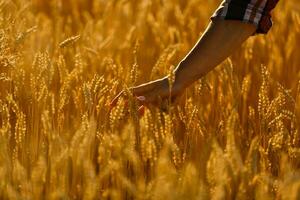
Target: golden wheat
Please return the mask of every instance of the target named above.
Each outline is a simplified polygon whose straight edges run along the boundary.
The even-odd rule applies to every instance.
[[[184,200],[190,199],[300,199],[300,79],[298,47],[300,40],[300,9],[296,0],[281,1],[274,11],[274,26],[268,35],[253,36],[225,62],[187,89],[175,105],[171,104],[172,86],[176,80],[173,69],[193,46],[203,31],[219,1],[190,0],[138,1],[59,0],[55,1],[34,0],[29,3],[25,0],[12,1],[0,0],[0,199],[151,199],[155,200],[164,199]],[[152,106],[146,108],[143,117],[138,112],[139,105],[129,87],[168,75],[170,94],[167,111]],[[113,109],[108,106],[116,94],[122,90],[127,98],[121,98]],[[166,104],[159,107],[165,108]]]

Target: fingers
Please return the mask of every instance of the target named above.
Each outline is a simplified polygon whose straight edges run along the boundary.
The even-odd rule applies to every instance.
[[[115,107],[119,99],[123,94],[124,92],[123,91],[121,92],[111,101],[109,105],[110,109],[110,110]],[[137,99],[139,103],[143,105],[144,103],[145,105],[146,98],[143,96],[138,96],[137,98],[136,96],[136,101]],[[128,107],[128,100],[125,100],[125,107]]]
[[[162,81],[160,80],[155,80],[157,81],[152,81],[147,83],[141,84],[141,85],[129,88],[130,92],[135,96],[139,97],[140,96],[144,96],[147,98],[145,99],[137,99],[142,103],[150,103],[155,101],[156,96],[160,93],[163,88]],[[121,96],[124,96],[125,92],[124,90],[118,94],[112,101],[110,104],[110,107],[114,107]]]
[[[145,106],[153,105],[157,107],[166,107],[166,105],[170,103],[169,100],[169,96],[162,96],[155,94],[150,93],[143,96],[138,96],[134,98],[137,100],[138,104]],[[111,109],[116,106],[117,103],[120,97],[124,95],[124,91],[122,91],[111,101],[110,105],[110,109]],[[171,103],[173,103],[176,101],[177,97],[178,96],[172,96],[171,99]],[[128,100],[126,100],[125,103],[125,107],[129,106],[128,105]]]
[[[129,89],[132,93],[135,96],[139,96],[137,97],[144,95],[142,94],[147,93],[148,90],[151,89],[150,85],[146,84],[141,85],[136,87],[129,88]],[[111,102],[110,104],[110,108],[112,108],[116,105],[118,101],[121,96],[124,96],[125,91],[124,90],[118,94]],[[142,99],[137,98],[138,100],[142,102],[146,100],[142,97],[140,98]]]
[[[123,95],[124,91],[121,92],[111,101],[109,105],[110,109],[111,109],[116,106],[117,103],[119,98]]]
[[[172,95],[170,99],[170,94],[168,89],[165,86],[164,82],[160,81],[162,80],[156,80],[158,81],[154,81],[134,87],[129,88],[130,91],[137,102],[139,106],[144,106],[140,108],[142,109],[143,111],[144,107],[148,107],[152,105],[161,109],[164,110],[169,107],[169,104],[174,102],[177,96],[177,93],[172,93]],[[111,102],[110,105],[110,109],[112,109],[117,103],[119,99],[119,98],[124,97],[125,99],[125,107],[128,107],[128,98],[131,99],[128,97],[126,97],[127,92],[124,90],[118,94]]]
[[[154,97],[152,96],[144,97],[146,96],[137,96],[139,97],[135,97],[135,99],[137,102],[136,112],[139,118],[144,116],[146,107],[151,110],[152,109],[155,107],[162,111],[163,112],[168,112],[170,107],[170,103],[168,98],[163,98],[159,96]],[[122,95],[123,94],[122,92],[116,96],[111,103],[110,112],[117,104],[119,99]],[[125,100],[123,105],[126,113],[129,114],[130,112],[129,100]]]
[[[145,110],[146,98],[143,96],[137,96],[139,97],[135,97],[135,98],[137,101],[139,105],[139,107],[137,111],[139,116],[140,116],[140,117],[144,115]],[[124,91],[121,92],[110,102],[109,107],[110,112],[117,104],[119,100],[123,95],[124,97]],[[129,103],[127,99],[126,99],[124,103],[125,110],[126,109],[127,109],[129,105],[127,104]]]
[[[145,112],[145,107],[144,106],[140,106],[138,110],[138,114],[141,118],[144,114]]]

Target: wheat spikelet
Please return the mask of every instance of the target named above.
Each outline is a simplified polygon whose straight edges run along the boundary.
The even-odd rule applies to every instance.
[[[73,36],[66,39],[59,44],[59,47],[62,48],[66,47],[73,44],[80,39],[80,35],[75,35],[77,36]]]
[[[26,117],[24,113],[20,112],[17,115],[17,119],[15,127],[15,140],[18,146],[22,147],[25,141],[23,140],[25,140],[26,128]]]
[[[171,118],[171,116],[167,114],[164,113],[163,115],[164,117],[164,135],[166,140],[172,140],[173,134],[173,124]]]
[[[57,65],[59,77],[60,83],[63,83],[65,78],[66,78],[69,73],[67,67],[66,68],[66,63],[64,57],[61,55],[60,54],[57,61]]]
[[[251,83],[251,76],[250,74],[248,75],[243,79],[241,92],[242,94],[243,99],[246,100],[250,89]]]
[[[37,30],[37,26],[34,26],[30,28],[23,32],[19,34],[18,35],[15,42],[18,44],[22,43],[27,36],[32,33],[36,31]]]
[[[272,115],[276,115],[275,116],[279,114],[280,110],[281,109],[282,109],[285,104],[286,104],[284,96],[280,93],[275,99],[273,99],[268,107],[267,111],[265,115],[266,115],[266,119],[272,118],[271,117]]]
[[[278,89],[279,87],[280,92],[282,92],[286,98],[287,99],[292,103],[295,104],[295,100],[294,99],[290,93],[290,91],[286,89],[279,83],[277,83]]]
[[[8,140],[9,139],[11,138],[11,131],[10,114],[9,109],[7,104],[3,104],[0,100],[1,104],[1,112],[0,110],[1,118],[1,126],[0,133],[1,131],[1,136],[6,136]]]
[[[171,96],[173,85],[175,81],[175,68],[172,64],[169,70],[168,77],[169,90],[170,96]]]
[[[261,131],[265,131],[266,121],[266,115],[269,104],[270,106],[270,101],[268,96],[269,88],[269,75],[267,70],[266,67],[262,66],[261,69],[262,83],[259,91],[258,108],[258,112],[261,122]]]
[[[155,76],[159,75],[159,71],[162,69],[165,69],[167,67],[171,60],[174,56],[177,51],[178,47],[179,46],[174,45],[166,48],[161,55],[152,69],[150,78],[155,78]]]
[[[155,126],[152,122],[153,120],[151,114],[149,110],[146,110],[144,116],[141,120],[140,128],[141,142],[141,151],[143,160],[146,164],[148,162],[150,163],[150,167],[153,167],[157,159],[159,150],[157,147],[157,143],[158,145],[160,141],[159,135],[157,130],[156,132]]]
[[[91,92],[91,88],[90,84],[85,83],[83,86],[83,89],[84,99],[86,110],[89,110],[93,105],[92,95]]]
[[[77,75],[73,77],[75,78],[78,78],[78,75],[82,74],[84,70],[85,66],[86,68],[86,63],[85,63],[81,54],[79,53],[76,54],[74,60],[75,58],[75,69],[77,70],[78,74],[73,74],[75,75]]]
[[[285,130],[284,132],[285,128],[283,122],[279,119],[278,121],[277,119],[276,125],[276,129],[279,131],[274,133],[276,134],[274,135],[270,138],[269,143],[270,148],[274,151],[278,151],[282,149],[284,144],[285,134]]]
[[[136,85],[137,80],[138,76],[138,66],[137,57],[137,53],[139,49],[139,41],[137,40],[135,45],[134,47],[133,54],[134,58],[134,62],[131,69],[130,74],[130,82],[132,85]]]
[[[102,75],[100,78],[100,76],[96,74],[96,76],[95,74],[90,84],[91,90],[94,96],[97,96],[97,91],[98,93],[99,89],[103,87],[104,82],[104,78]]]
[[[122,99],[112,111],[110,114],[109,119],[110,117],[110,125],[112,128],[117,127],[117,124],[118,126],[120,120],[123,118],[124,114],[124,102]]]

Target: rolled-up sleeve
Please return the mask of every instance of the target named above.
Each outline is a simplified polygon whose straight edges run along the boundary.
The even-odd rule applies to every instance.
[[[228,20],[239,20],[248,23],[254,24],[257,28],[256,33],[259,34],[265,34],[269,31],[272,26],[271,12],[277,4],[279,0],[224,0],[219,7],[214,13],[211,18],[214,19],[218,18]]]

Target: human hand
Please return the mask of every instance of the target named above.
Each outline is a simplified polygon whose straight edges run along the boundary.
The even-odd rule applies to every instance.
[[[167,77],[160,79],[143,84],[135,87],[129,88],[133,95],[142,106],[146,106],[153,105],[159,107],[164,102],[168,102],[166,101],[171,100],[171,102],[174,102],[177,97],[183,92],[183,88],[178,84],[174,83],[172,87],[171,93],[170,94],[169,86],[169,82]],[[120,97],[125,95],[123,90],[112,100],[111,105],[110,103],[111,108],[115,106],[117,102]]]

